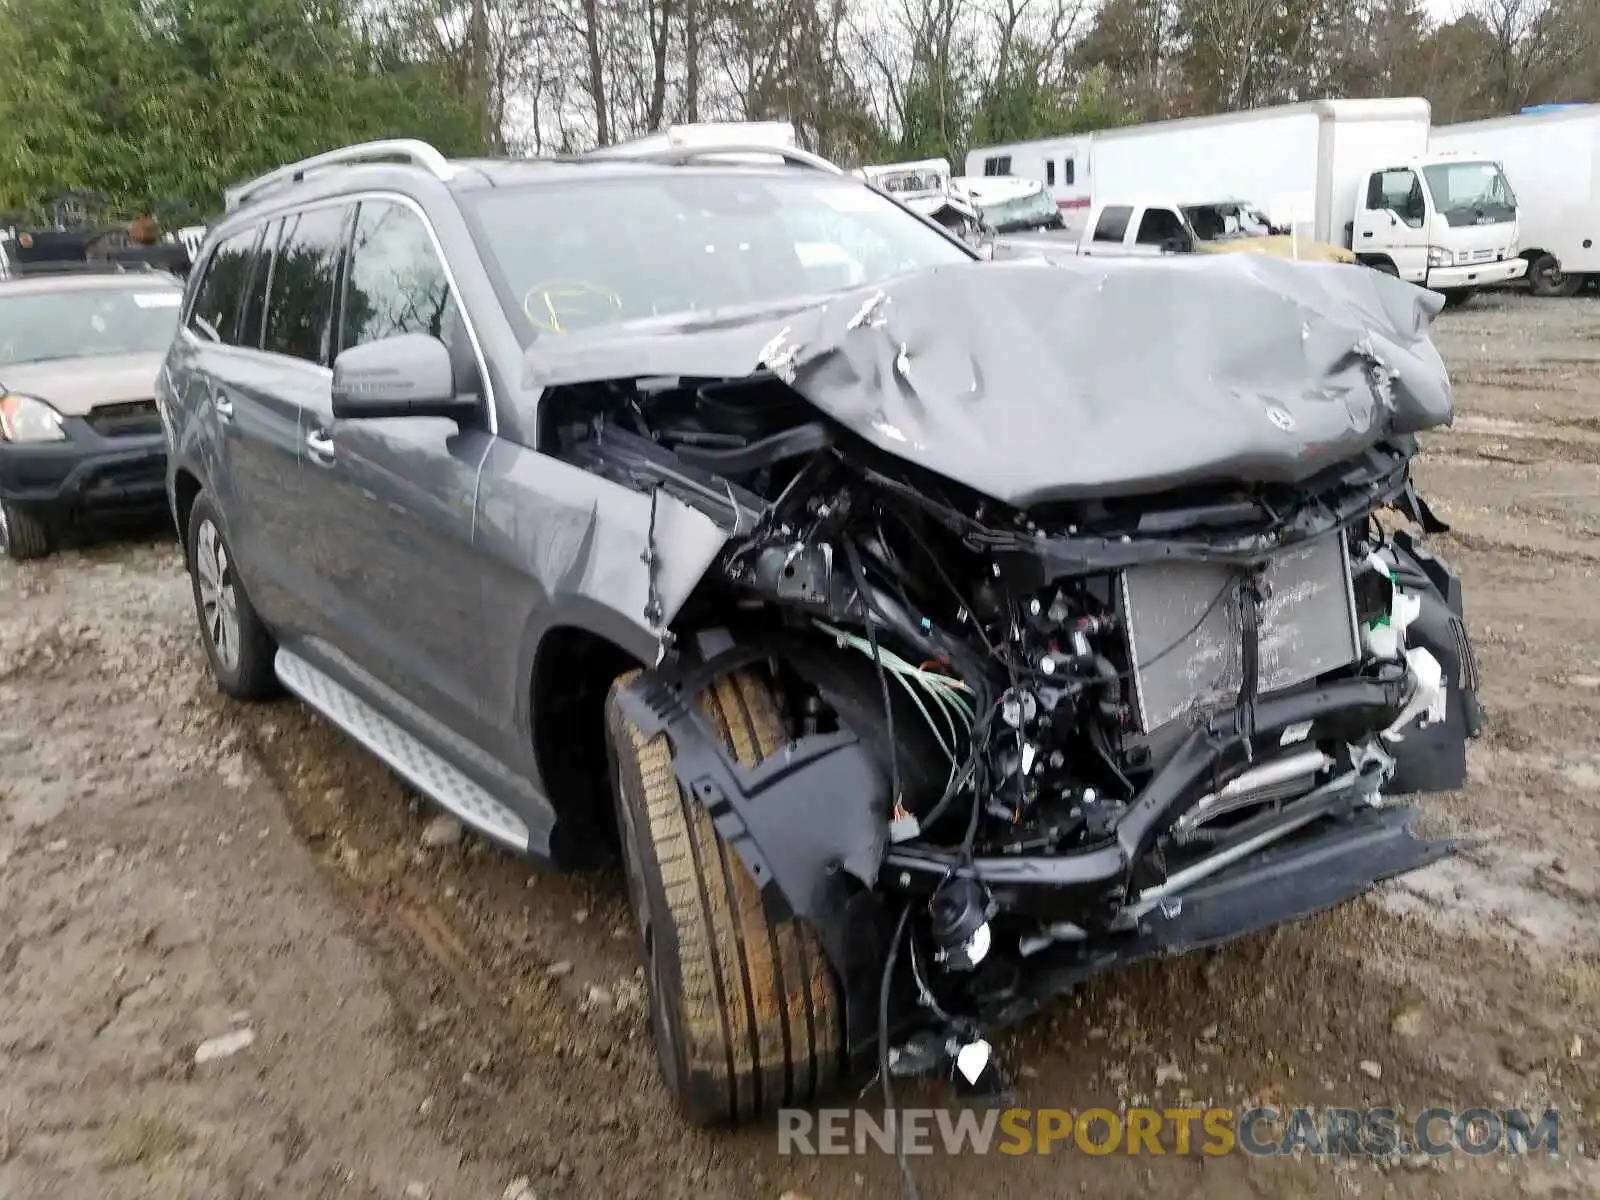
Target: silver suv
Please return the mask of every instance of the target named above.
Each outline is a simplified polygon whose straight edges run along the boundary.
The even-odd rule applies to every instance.
[[[1479,713],[1458,581],[1411,533],[1385,534],[1380,508],[1439,529],[1408,481],[1415,432],[1450,418],[1449,386],[1426,332],[1438,298],[1372,272],[1234,257],[1211,263],[992,264],[885,194],[800,151],[675,145],[669,135],[646,148],[566,161],[449,161],[417,142],[365,145],[295,164],[234,190],[197,263],[159,394],[170,442],[169,483],[207,653],[222,690],[252,700],[285,685],[461,820],[510,849],[578,866],[622,852],[648,983],[663,1077],[694,1120],[729,1121],[812,1100],[842,1075],[875,1062],[888,1076],[947,1068],[996,1083],[984,1033],[1108,966],[1228,938],[1339,903],[1452,850],[1414,837],[1400,792],[1459,787]]]

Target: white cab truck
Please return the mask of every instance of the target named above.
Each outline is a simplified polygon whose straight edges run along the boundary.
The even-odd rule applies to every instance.
[[[1028,179],[1040,182],[1061,210],[1086,210],[1090,205],[1093,167],[1091,149],[1093,135],[1081,134],[974,149],[966,157],[966,176],[994,179],[1007,177]]]
[[[1491,160],[1500,164],[1514,194],[1518,218],[1520,255],[1528,262],[1527,279],[1534,293],[1549,296],[1572,296],[1587,282],[1600,282],[1600,104],[1583,104],[1494,119],[1434,127],[1430,139],[1430,150]]]
[[[1323,101],[1117,128],[1088,135],[1092,200],[1123,203],[1132,196],[1243,197],[1259,203],[1308,242],[1348,247],[1361,262],[1444,293],[1453,303],[1466,299],[1476,288],[1522,277],[1527,265],[1517,254],[1517,210],[1497,164],[1481,157],[1429,153],[1430,107],[1423,98]],[[1013,166],[1024,161],[1021,147],[1011,147]]]
[[[1262,253],[1301,261],[1355,263],[1355,257],[1348,249],[1300,237],[1295,231],[1273,224],[1259,206],[1244,200],[1215,200],[1182,204],[1163,197],[1094,202],[1081,236],[1071,242],[1051,241],[1041,237],[1002,237],[995,240],[993,258],[1069,256],[1157,256],[1171,254]]]

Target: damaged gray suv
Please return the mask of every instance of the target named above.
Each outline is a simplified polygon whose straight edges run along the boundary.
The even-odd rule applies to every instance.
[[[1451,420],[1451,389],[1428,332],[1439,298],[1377,272],[1264,258],[991,263],[880,192],[799,151],[662,150],[560,161],[449,161],[419,142],[363,145],[290,166],[235,190],[200,256],[159,386],[171,490],[206,652],[223,691],[256,699],[285,686],[459,819],[511,849],[574,866],[623,860],[665,1082],[695,1121],[735,1121],[812,1100],[852,1073],[947,1073],[980,1089],[1004,1081],[985,1036],[1099,971],[1218,942],[1337,905],[1455,849],[1416,835],[1405,794],[1459,788],[1481,712],[1458,579],[1422,542],[1441,527],[1409,482],[1417,432]]]

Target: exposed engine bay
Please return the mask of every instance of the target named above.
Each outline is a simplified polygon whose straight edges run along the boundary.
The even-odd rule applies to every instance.
[[[565,461],[662,502],[668,497],[707,516],[727,538],[714,566],[669,614],[650,588],[664,653],[624,697],[642,732],[668,734],[675,770],[774,905],[812,921],[843,985],[849,1046],[910,1074],[954,1062],[971,1081],[985,1072],[984,1028],[1028,1014],[1050,995],[1119,962],[1206,945],[1321,910],[1451,852],[1452,843],[1412,835],[1413,811],[1389,797],[1462,785],[1466,742],[1482,723],[1458,580],[1403,524],[1442,530],[1408,481],[1416,428],[1438,420],[1404,413],[1394,369],[1333,356],[1366,385],[1369,417],[1358,430],[1348,395],[1337,403],[1349,437],[1280,456],[1217,451],[1186,473],[1148,472],[1122,492],[1100,479],[1041,488],[1047,467],[989,474],[930,469],[960,448],[935,448],[887,408],[855,418],[817,398],[816,380],[885,352],[897,379],[917,380],[916,334],[896,333],[892,295],[832,304],[873,347],[851,354],[788,318],[756,322],[761,362],[745,374],[668,373],[555,384],[541,407],[541,442]],[[785,753],[747,770],[718,745],[691,702],[703,684],[731,667],[755,662],[775,683],[791,740]],[[1281,433],[1305,416],[1274,398],[1265,414]],[[672,547],[650,542],[643,557],[653,573]],[[899,402],[915,410],[927,398],[902,385]],[[1041,420],[1035,434],[1045,441],[1063,431]],[[876,1011],[891,996],[888,1028]]]

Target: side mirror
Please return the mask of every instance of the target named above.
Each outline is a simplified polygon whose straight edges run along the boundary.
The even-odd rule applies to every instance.
[[[479,401],[458,396],[450,352],[441,340],[425,334],[401,334],[346,349],[334,360],[332,384],[332,412],[336,419],[364,419],[416,416],[435,416],[457,419],[477,411]]]

